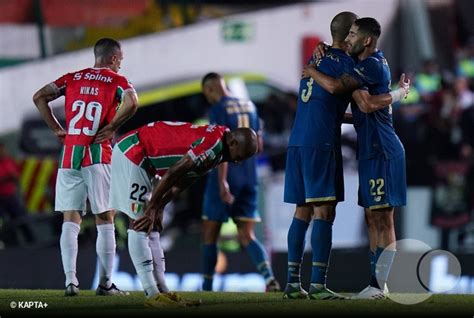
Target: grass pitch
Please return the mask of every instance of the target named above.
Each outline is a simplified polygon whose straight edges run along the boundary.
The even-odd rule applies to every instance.
[[[265,315],[278,316],[282,315],[293,317],[310,315],[314,317],[320,317],[324,315],[376,315],[380,316],[391,315],[430,315],[440,315],[447,316],[460,315],[468,317],[474,317],[474,295],[433,295],[424,302],[414,305],[404,305],[396,303],[389,299],[380,301],[358,301],[352,300],[336,301],[286,300],[282,299],[282,293],[240,293],[218,292],[182,292],[181,295],[190,300],[202,299],[202,305],[198,307],[167,309],[169,308],[151,309],[144,307],[144,296],[142,292],[132,292],[130,296],[118,297],[111,297],[95,296],[95,291],[81,290],[81,295],[76,297],[63,297],[64,290],[24,290],[0,289],[0,317],[21,316],[59,316],[63,317],[76,316],[125,316],[129,317],[146,316],[164,317],[169,316],[260,316]],[[413,297],[408,294],[402,297]]]

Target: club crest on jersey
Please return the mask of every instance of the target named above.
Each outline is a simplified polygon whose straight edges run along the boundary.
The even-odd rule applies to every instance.
[[[136,202],[131,204],[131,209],[134,214],[140,213],[143,209],[143,205],[140,203],[136,203]]]

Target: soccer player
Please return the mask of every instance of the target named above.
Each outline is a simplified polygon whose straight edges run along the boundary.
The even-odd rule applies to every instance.
[[[131,227],[128,231],[128,245],[130,255],[147,298],[144,305],[152,307],[175,306],[184,306],[189,304],[174,293],[169,293],[164,277],[164,256],[159,241],[159,232],[162,228],[161,220],[165,205],[198,177],[208,172],[222,162],[229,162],[237,163],[254,155],[258,149],[256,132],[249,128],[238,128],[232,131],[223,126],[211,125],[198,126],[182,122],[160,122],[153,122],[123,136],[115,146],[113,152],[110,206],[129,215]],[[162,177],[156,187],[152,188],[152,177],[158,175]]]
[[[284,202],[296,204],[295,214],[288,232],[288,278],[283,297],[290,299],[300,298],[325,299],[343,299],[343,297],[326,288],[326,276],[332,241],[332,225],[335,218],[335,209],[338,202],[343,200],[343,185],[342,158],[340,142],[341,128],[344,114],[350,100],[350,95],[332,95],[316,84],[312,78],[301,78],[297,111],[289,141],[285,173],[285,181]],[[330,26],[333,44],[322,59],[314,61],[321,72],[337,77],[352,69],[355,63],[346,53],[346,47],[344,40],[357,16],[351,12],[341,12],[333,18]],[[313,252],[311,281],[309,294],[301,287],[300,269],[304,251],[306,230],[313,219],[311,242]]]
[[[111,154],[112,154],[111,139],[118,127],[134,114],[138,105],[137,95],[133,87],[124,76],[117,74],[121,65],[123,54],[120,43],[112,39],[104,38],[97,41],[94,47],[95,63],[93,67],[66,74],[42,88],[34,94],[33,99],[42,117],[52,131],[64,144],[61,152],[56,184],[55,210],[63,212],[63,222],[60,243],[63,267],[66,278],[65,296],[75,296],[79,294],[79,284],[76,274],[76,264],[78,249],[78,237],[81,221],[81,213],[85,213],[87,197],[90,203],[92,212],[95,216],[98,234],[96,248],[100,266],[100,281],[95,295],[126,295],[111,282],[111,277],[115,254],[114,211],[108,209]],[[63,95],[65,96],[66,130],[60,125],[48,103]]]
[[[252,157],[239,164],[229,163],[223,163],[210,173],[205,190],[203,208],[203,236],[202,257],[203,281],[202,290],[207,291],[212,291],[213,278],[217,261],[218,250],[217,243],[222,223],[227,222],[228,218],[232,217],[238,229],[238,239],[241,245],[245,248],[254,264],[265,280],[266,284],[266,291],[279,291],[280,287],[274,276],[269,259],[264,247],[256,238],[254,230],[255,223],[261,221],[257,209],[257,186],[256,159]],[[259,143],[259,151],[262,151],[263,141],[261,137],[259,120],[255,106],[250,100],[244,100],[233,97],[227,88],[224,80],[218,73],[207,73],[202,80],[202,90],[205,97],[212,106],[209,115],[210,123],[228,126],[231,130],[240,127],[249,127],[257,132]]]
[[[385,299],[387,291],[385,287],[393,259],[395,254],[394,245],[396,239],[393,219],[394,207],[406,205],[406,181],[404,149],[393,127],[391,104],[407,96],[409,88],[409,80],[405,82],[404,74],[399,81],[400,88],[394,91],[390,91],[391,77],[389,66],[381,51],[377,50],[377,41],[381,33],[380,25],[374,18],[361,18],[354,22],[346,39],[348,45],[349,53],[357,57],[359,62],[352,71],[336,79],[320,72],[313,67],[306,67],[304,73],[310,76],[320,85],[332,93],[341,93],[356,90],[351,94],[356,103],[351,105],[355,129],[357,130],[359,170],[359,205],[365,208],[365,216],[369,234],[371,267],[372,278],[370,284],[352,299]],[[373,101],[377,99],[381,101],[386,99],[386,103],[381,106]]]

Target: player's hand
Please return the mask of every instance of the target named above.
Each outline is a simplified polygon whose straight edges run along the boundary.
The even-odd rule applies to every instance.
[[[94,143],[101,143],[108,140],[112,139],[115,131],[115,129],[109,124],[100,129],[96,135],[95,140],[94,138]]]
[[[326,51],[330,48],[330,45],[324,42],[320,42],[315,48],[313,52],[313,58],[318,59],[320,59],[325,56]]]
[[[229,184],[226,182],[225,182],[219,185],[220,190],[219,192],[221,200],[225,203],[230,205],[234,203],[235,199],[235,198],[230,191]]]
[[[407,79],[405,82],[405,73],[402,73],[399,82],[399,87],[402,88],[405,92],[404,98],[407,98],[408,95],[410,90],[410,79]]]
[[[152,214],[143,214],[145,215],[141,217],[134,221],[133,225],[133,229],[138,232],[145,232],[148,234],[147,235],[152,231],[154,223],[154,215]]]
[[[314,64],[311,63],[306,65],[303,68],[302,74],[302,78],[304,78],[311,77],[311,73],[313,69],[314,71]]]
[[[64,143],[64,140],[67,134],[65,130],[61,128],[57,130],[54,133],[58,139],[59,139],[61,143]]]

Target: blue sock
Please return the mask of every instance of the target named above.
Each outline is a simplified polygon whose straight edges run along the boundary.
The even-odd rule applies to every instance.
[[[203,278],[202,291],[212,291],[213,279],[215,268],[217,262],[217,258],[218,250],[216,244],[202,244],[202,264]]]
[[[375,267],[376,276],[378,280],[381,284],[380,288],[383,289],[384,285],[387,281],[394,258],[396,251],[394,250],[386,250],[382,247],[377,247],[376,253],[377,257],[377,261]]]
[[[312,261],[312,265],[311,284],[316,284],[325,285],[326,281],[326,277],[329,260],[330,253],[332,245],[332,223],[324,220],[317,219],[313,221],[313,226],[311,236],[312,252],[313,250]]]
[[[379,288],[376,276],[375,269],[376,271],[375,267],[377,260],[377,258],[376,251],[369,250],[370,267],[371,271],[371,277],[370,286],[374,286],[373,287]]]
[[[293,218],[292,222],[289,229],[287,238],[288,252],[288,270],[287,283],[290,284],[297,283],[301,283],[300,276],[300,267],[302,262],[305,244],[305,240],[306,232],[308,228],[309,224],[304,221],[297,218]]]
[[[274,274],[270,265],[269,258],[263,246],[259,241],[255,240],[251,240],[249,244],[247,245],[246,249],[252,261],[267,283],[274,278]]]

